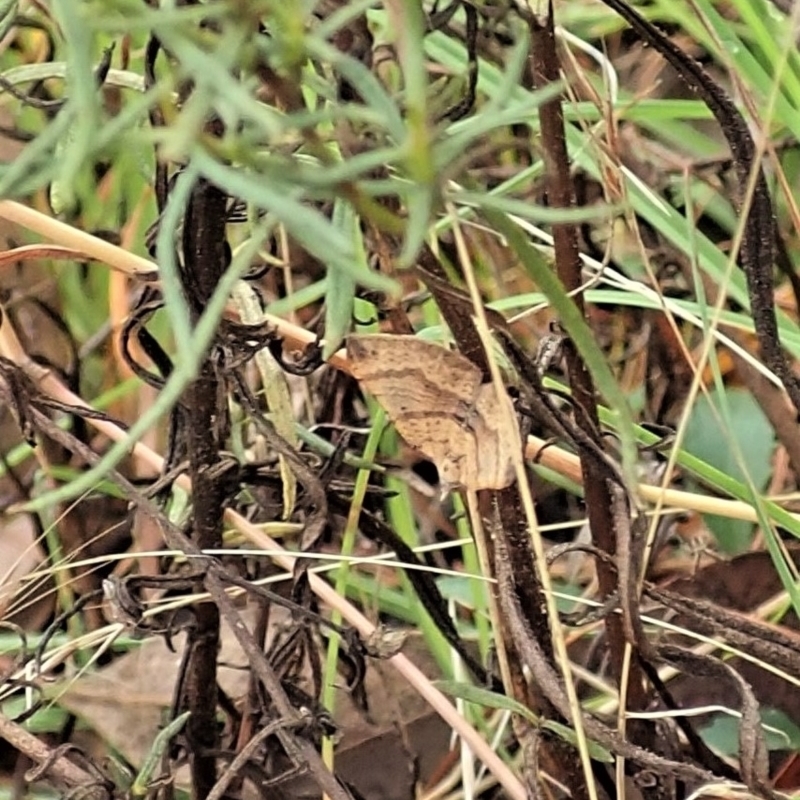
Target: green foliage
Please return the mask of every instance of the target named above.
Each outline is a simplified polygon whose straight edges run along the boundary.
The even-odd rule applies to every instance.
[[[685,447],[688,452],[736,480],[744,482],[749,481],[759,492],[765,488],[772,470],[771,464],[775,441],[774,433],[764,413],[750,393],[740,389],[727,389],[725,393],[726,417],[721,417],[718,393],[715,389],[708,394],[699,397],[692,409],[687,425]],[[750,523],[707,515],[706,521],[724,551],[735,552],[745,549],[749,543],[753,527]]]
[[[176,368],[153,406],[131,427],[130,440],[112,447],[98,466],[80,474],[62,467],[51,474],[67,481],[61,489],[37,497],[28,507],[41,509],[90,491],[110,491],[102,476],[129,453],[130,444],[170,411],[197,372],[233,288],[272,235],[285,235],[322,265],[312,281],[267,308],[273,314],[295,313],[324,299],[325,357],[332,355],[350,328],[360,288],[399,296],[402,269],[413,264],[422,244],[453,226],[442,210],[448,202],[465,222],[489,228],[531,280],[493,304],[505,312],[528,310],[543,301],[553,308],[586,361],[606,405],[601,419],[621,440],[626,478],[633,485],[638,451],[659,438],[638,426],[635,411],[587,323],[552,274],[551,238],[539,225],[570,221],[602,226],[638,218],[697,271],[731,308],[713,309],[708,300],[664,297],[648,283],[647,254],[638,251],[617,271],[587,257],[584,265],[597,282],[584,294],[587,302],[671,313],[692,331],[732,346],[727,327],[752,332],[744,279],[726,249],[695,225],[698,208],[732,238],[741,219],[728,193],[701,174],[667,176],[662,186],[650,187],[603,142],[607,125],[626,126],[684,158],[710,162],[721,157],[707,107],[695,100],[642,97],[638,87],[616,87],[598,70],[587,78],[603,102],[566,102],[567,138],[573,167],[608,187],[610,174],[619,185],[602,202],[566,212],[536,204],[530,197],[545,168],[538,152],[538,109],[566,87],[534,92],[523,85],[529,38],[519,19],[510,17],[505,32],[510,42],[497,61],[481,60],[475,109],[457,123],[442,118],[442,112],[464,89],[468,51],[452,33],[427,30],[426,3],[399,3],[407,16],[397,20],[372,0],[347,3],[323,20],[311,15],[315,3],[257,0],[157,8],[136,0],[54,1],[55,51],[46,63],[18,63],[12,50],[2,53],[2,78],[23,91],[40,82],[64,106],[54,112],[25,108],[7,92],[0,102],[33,137],[19,158],[0,165],[0,197],[27,197],[48,191],[55,210],[84,228],[120,230],[138,208],[148,224],[157,216],[150,186],[157,159],[181,166],[161,221],[155,249],[166,303],[160,323],[169,329]],[[789,27],[767,1],[732,0],[741,22],[733,24],[708,0],[692,4],[657,1],[644,9],[656,20],[679,23],[711,53],[751,104],[758,123],[770,136],[800,138],[800,62]],[[779,525],[798,537],[800,525],[777,504],[761,500],[775,443],[769,425],[747,392],[718,389],[695,403],[676,462],[706,487],[756,505],[784,585],[800,609],[800,593],[769,532]],[[193,324],[181,290],[175,247],[187,198],[199,179],[208,179],[247,204],[248,220],[236,232],[237,254],[198,324]],[[452,655],[409,590],[388,588],[372,577],[342,568],[335,574],[340,590],[423,629],[429,648],[446,669]],[[87,342],[107,321],[107,273],[60,269],[59,287],[68,325],[79,342]],[[525,124],[531,143],[531,164],[513,163],[490,188],[474,163],[487,146],[503,153],[509,126]],[[335,37],[366,12],[376,45],[394,46],[398,57],[379,72],[334,44]],[[588,39],[620,29],[620,21],[597,3],[562,3],[560,22],[574,35]],[[439,582],[449,597],[476,611],[473,627],[485,652],[488,642],[484,584],[447,577]],[[417,527],[406,486],[387,481],[397,494],[387,505],[387,518],[402,536],[414,544]],[[472,703],[517,713],[539,725],[530,711],[488,691],[453,683],[440,687]],[[752,531],[751,523],[709,521],[725,549],[741,549]],[[101,91],[94,76],[104,51],[130,35],[130,61],[124,64],[118,49]],[[152,86],[144,80],[144,46],[152,32],[170,55],[157,58]],[[800,357],[800,326],[784,313],[779,320],[785,348]],[[396,262],[390,276],[371,259],[376,237],[383,237]],[[267,98],[259,91],[265,70],[286,90],[285,96]],[[442,326],[432,302],[422,310],[428,334]],[[798,173],[797,151],[779,156],[792,178]],[[542,725],[571,743],[572,731],[548,722]],[[319,438],[303,428],[298,437],[324,451]],[[134,249],[145,252],[142,224],[133,233]],[[13,4],[0,3],[0,34]],[[705,733],[721,749],[719,724]],[[13,466],[29,454],[22,448],[8,459]],[[590,744],[594,758],[608,761],[608,753]],[[776,203],[783,216],[792,207],[788,197]],[[221,133],[211,135],[207,122],[220,121]],[[98,385],[101,369],[83,367]],[[159,113],[167,124],[152,127],[150,117]],[[357,99],[343,99],[345,84]],[[145,794],[149,772],[137,788]],[[333,655],[327,676],[333,684]]]
[[[156,775],[156,771],[161,768],[164,754],[172,739],[182,731],[191,713],[187,711],[177,717],[162,729],[155,738],[142,766],[129,790],[131,798],[145,797],[150,790],[150,783]]]
[[[762,708],[761,714],[766,746],[770,750],[796,751],[800,746],[800,727],[785,713],[774,708]],[[737,715],[729,713],[714,713],[710,722],[699,728],[699,732],[708,746],[727,757],[737,755],[741,722]]]
[[[56,733],[63,729],[68,717],[68,713],[58,706],[53,704],[44,706],[38,710],[24,722],[24,726],[29,732],[37,734]],[[26,701],[22,695],[5,700],[0,707],[3,715],[12,720],[28,711]]]
[[[577,738],[574,731],[567,726],[552,720],[542,720],[527,707],[511,698],[497,693],[468,684],[450,681],[437,681],[435,685],[444,692],[452,696],[486,707],[499,709],[520,715],[531,723],[555,734],[571,745],[576,746]],[[613,763],[614,759],[613,755],[603,747],[594,742],[588,742],[589,752],[593,760],[608,763]]]

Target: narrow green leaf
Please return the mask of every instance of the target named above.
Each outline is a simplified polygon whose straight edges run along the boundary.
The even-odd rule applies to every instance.
[[[273,188],[255,175],[245,173],[239,168],[229,167],[220,163],[199,147],[193,150],[192,163],[198,171],[214,183],[237,197],[273,213],[297,242],[327,266],[341,273],[349,275],[357,283],[372,290],[396,294],[399,289],[395,281],[377,272],[365,268],[359,264],[352,240],[348,238],[317,210],[302,203],[298,198],[300,192],[295,188],[280,186]]]
[[[351,275],[331,265],[328,271],[325,301],[325,342],[323,348],[323,359],[327,360],[340,346],[352,326],[353,306],[356,294],[356,284]],[[332,221],[338,227],[352,240],[355,257],[361,269],[368,270],[367,259],[360,231],[358,220],[351,206],[344,200],[338,198],[334,205]]]
[[[148,793],[151,780],[155,772],[159,767],[164,753],[169,745],[171,739],[181,731],[191,715],[191,712],[187,711],[174,719],[162,730],[156,736],[152,746],[145,759],[142,767],[135,779],[130,789],[130,796],[135,797],[143,797]]]
[[[540,253],[533,247],[517,225],[502,214],[486,209],[484,215],[496,229],[504,235],[511,249],[519,258],[523,266],[545,295],[557,318],[567,332],[589,370],[596,385],[612,409],[611,413],[615,418],[615,427],[620,438],[623,473],[630,492],[635,498],[636,492],[638,455],[636,446],[635,423],[627,398],[619,386],[591,329],[560,281],[549,265],[543,263]]]
[[[440,680],[433,682],[434,686],[444,693],[454,697],[486,707],[507,711],[517,714],[537,726],[542,722],[535,713],[519,702],[514,699],[498,693],[463,682],[455,681]]]
[[[563,724],[552,720],[543,720],[542,727],[549,730],[557,735],[565,741],[576,747],[578,746],[577,737],[574,730]],[[614,755],[608,750],[592,740],[587,740],[588,751],[592,759],[604,763],[614,763],[615,759]]]
[[[523,717],[536,726],[547,729],[572,745],[577,747],[577,738],[574,730],[563,724],[550,720],[543,720],[525,706],[512,698],[464,682],[439,680],[434,682],[434,686],[444,693],[457,698],[485,707],[494,708],[511,712]],[[588,749],[592,759],[605,763],[613,763],[615,757],[606,749],[593,741],[587,741]]]

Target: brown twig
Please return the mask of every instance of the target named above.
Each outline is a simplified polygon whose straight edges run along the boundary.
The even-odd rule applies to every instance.
[[[216,366],[207,357],[201,363],[197,377],[185,390],[185,411],[179,416],[184,425],[179,433],[185,440],[189,461],[189,471],[195,491],[192,495],[193,523],[193,540],[198,550],[221,548],[223,509],[226,491],[220,470],[227,429],[227,402],[222,394]],[[186,698],[190,717],[185,728],[190,747],[193,793],[198,800],[205,800],[217,780],[217,760],[214,752],[218,747],[217,710],[217,664],[220,630],[219,610],[216,604],[202,603],[195,607],[196,624],[190,629],[187,645],[191,652],[187,675]],[[186,211],[184,222],[182,284],[195,325],[227,266],[225,231],[226,194],[201,179],[193,188]]]
[[[45,765],[47,773],[56,781],[63,786],[74,789],[86,787],[86,793],[82,795],[82,800],[106,800],[109,794],[106,788],[98,784],[97,778],[72,762],[64,755],[54,758],[54,751],[35,736],[0,713],[0,737],[40,766]]]
[[[515,641],[520,648],[534,678],[555,708],[569,721],[572,717],[572,709],[564,687],[530,628],[514,591],[507,553],[502,551],[498,560],[498,573],[499,595],[504,613],[513,633]],[[586,714],[583,719],[583,726],[590,737],[613,752],[642,766],[661,773],[697,782],[706,782],[715,778],[713,774],[691,764],[673,761],[662,757],[629,742],[591,716]]]
[[[567,209],[575,205],[573,185],[571,179],[561,98],[556,97],[540,105],[539,113],[547,197],[549,206]],[[593,542],[603,551],[612,554],[616,553],[618,536],[630,536],[630,527],[617,531],[617,524],[624,521],[613,513],[615,501],[609,483],[613,478],[589,450],[580,446],[579,451],[584,481],[586,505]],[[598,440],[599,420],[594,385],[590,374],[576,348],[567,341],[565,355],[577,425],[602,448],[602,442]],[[531,42],[533,81],[535,88],[543,88],[560,80],[560,70],[555,38],[552,0],[543,19],[532,14],[529,19]],[[585,313],[582,295],[577,291],[583,283],[579,250],[579,230],[575,224],[557,223],[552,226],[556,266],[559,278],[568,292],[575,292],[574,301],[581,312]],[[606,630],[614,673],[619,682],[623,674],[626,640],[621,620],[613,615],[606,618]],[[630,678],[628,696],[633,708],[643,708],[648,700],[640,670],[634,665]],[[601,594],[605,597],[617,591],[617,573],[603,561],[598,561],[596,566]]]
[[[532,544],[518,487],[512,485],[504,490],[480,493],[480,508],[489,510],[497,521],[495,536],[504,538],[513,568],[515,588],[530,625],[539,638],[551,660],[549,617],[542,602],[542,584],[536,568]],[[473,319],[474,310],[472,297],[451,285],[440,262],[429,248],[423,247],[419,257],[418,275],[426,284],[435,298],[440,311],[447,322],[460,351],[487,377],[491,374],[487,353]],[[505,687],[508,694],[547,719],[555,715],[555,710],[537,685],[530,684],[524,676],[524,664],[501,615],[496,621],[498,648],[502,648],[507,662],[504,679],[511,684]],[[551,739],[539,741],[543,746],[538,754],[544,768],[559,775],[577,798],[586,795],[585,783],[579,769],[575,770],[574,751],[561,740]],[[486,554],[486,568],[492,570],[495,561],[492,537],[484,535],[480,520],[473,520],[474,536],[484,538],[477,546]],[[530,738],[526,723],[518,722],[515,731],[522,744]],[[494,311],[486,315],[505,329],[502,317]],[[458,246],[453,254],[455,263],[459,261]],[[536,783],[537,778],[531,773],[531,780]]]

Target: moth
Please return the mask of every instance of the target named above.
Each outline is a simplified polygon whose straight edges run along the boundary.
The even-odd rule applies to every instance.
[[[481,371],[463,356],[436,344],[406,335],[368,334],[348,336],[346,348],[353,375],[384,409],[402,437],[435,464],[442,482],[475,491],[486,489],[503,489],[514,481],[514,455],[522,450],[512,401],[504,391],[499,398],[494,384],[483,384]]]

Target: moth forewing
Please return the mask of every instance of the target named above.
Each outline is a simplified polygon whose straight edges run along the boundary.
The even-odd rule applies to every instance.
[[[517,429],[507,421],[515,419],[510,398],[504,392],[499,399],[494,385],[482,383],[481,372],[464,356],[413,336],[378,334],[348,336],[347,351],[353,374],[376,399],[405,440],[433,461],[443,482],[473,490],[505,488],[514,481],[514,448],[521,448]]]

